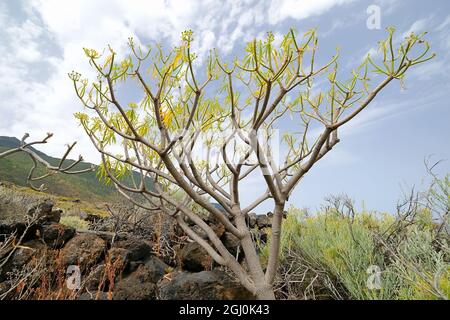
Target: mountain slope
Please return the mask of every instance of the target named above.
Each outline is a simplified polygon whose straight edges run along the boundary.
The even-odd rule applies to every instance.
[[[106,185],[98,180],[95,172],[88,172],[74,175],[60,174],[56,174],[36,183],[36,185],[45,184],[48,189],[47,192],[57,195],[69,197],[74,197],[92,201],[112,201],[118,199],[118,193],[112,185]],[[33,164],[29,156],[23,153],[17,153],[4,158],[0,159],[0,180],[13,182],[18,185],[25,186],[28,173]],[[11,137],[0,136],[0,152],[19,146],[20,142],[17,138]],[[45,160],[54,165],[58,165],[60,159],[51,157],[38,150],[33,149]],[[77,170],[91,167],[92,163],[82,162],[72,169]],[[74,160],[67,160],[66,164],[73,163]],[[39,172],[44,173],[41,167]],[[147,183],[151,186],[151,180]]]

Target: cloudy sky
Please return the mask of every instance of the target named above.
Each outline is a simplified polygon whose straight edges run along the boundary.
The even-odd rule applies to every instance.
[[[25,131],[35,138],[40,138],[52,131],[56,136],[41,150],[54,156],[62,155],[65,143],[78,141],[77,152],[92,162],[98,162],[98,157],[72,115],[81,109],[66,73],[74,69],[88,75],[90,70],[81,47],[103,48],[109,44],[120,53],[125,51],[128,36],[132,36],[143,44],[155,41],[167,46],[177,45],[182,30],[193,29],[196,36],[196,51],[201,55],[215,46],[224,57],[238,56],[244,42],[273,31],[276,35],[286,33],[291,26],[302,32],[317,26],[319,34],[320,53],[325,59],[331,56],[337,47],[341,47],[341,72],[347,72],[357,65],[367,52],[376,50],[377,41],[385,37],[385,28],[392,25],[396,27],[399,35],[415,32],[428,31],[433,51],[437,53],[437,58],[411,72],[403,87],[397,82],[392,85],[362,114],[342,132],[340,144],[310,172],[290,201],[300,207],[318,208],[325,196],[345,192],[354,199],[358,205],[370,209],[393,210],[403,191],[413,186],[423,187],[426,174],[423,162],[425,157],[433,155],[433,159],[449,159],[438,167],[440,173],[450,172],[450,112],[449,105],[450,79],[450,1],[436,0],[431,3],[418,0],[292,0],[243,1],[185,0],[180,1],[108,0],[71,1],[49,0],[0,0],[0,135],[21,137]],[[381,29],[367,28],[368,8],[374,5],[380,10]]]

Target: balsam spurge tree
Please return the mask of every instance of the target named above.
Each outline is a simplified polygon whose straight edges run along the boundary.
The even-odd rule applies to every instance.
[[[245,287],[261,299],[274,299],[273,284],[279,257],[282,222],[286,203],[303,176],[339,142],[338,129],[361,113],[390,82],[403,79],[409,69],[432,58],[423,35],[412,34],[397,46],[393,29],[388,29],[388,38],[380,43],[380,53],[376,62],[369,56],[352,72],[348,81],[342,81],[338,75],[338,53],[319,67],[317,61],[318,38],[315,29],[299,36],[291,29],[276,46],[272,32],[263,40],[255,40],[247,44],[244,57],[227,63],[214,50],[202,62],[191,50],[194,34],[190,31],[183,32],[181,45],[168,52],[158,45],[144,49],[129,38],[130,54],[120,62],[111,47],[102,55],[93,49],[83,49],[99,78],[92,83],[75,72],[70,73],[76,93],[85,108],[85,112],[75,114],[102,158],[100,174],[130,201],[150,211],[162,211],[177,222],[187,235],[203,247],[217,263],[230,269]],[[249,213],[268,200],[274,205],[268,262],[262,265],[246,219]],[[208,222],[212,217],[222,224],[226,231],[238,239],[245,258],[241,264],[227,249]],[[245,188],[246,180],[259,177],[266,190],[244,205],[241,200],[243,193],[255,193]],[[122,93],[129,85],[140,89],[141,94],[136,101],[126,101]],[[130,169],[140,173],[140,180],[127,185],[122,178]],[[280,136],[277,147],[271,143],[276,136]],[[155,182],[151,188],[146,183],[149,178]],[[327,90],[321,89],[325,82]]]

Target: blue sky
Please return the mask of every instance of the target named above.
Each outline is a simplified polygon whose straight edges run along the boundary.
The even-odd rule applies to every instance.
[[[448,93],[450,89],[450,1],[437,0],[432,3],[418,0],[358,0],[194,1],[28,1],[2,0],[0,6],[0,134],[19,137],[28,132],[35,138],[41,138],[49,131],[55,133],[53,141],[42,150],[54,156],[61,155],[67,142],[78,141],[77,151],[90,161],[97,162],[99,158],[72,115],[81,109],[66,74],[74,69],[88,75],[91,71],[82,52],[81,47],[103,48],[110,43],[120,54],[125,52],[127,37],[132,36],[143,44],[156,41],[166,46],[176,45],[183,30],[190,28],[195,32],[196,50],[201,56],[216,46],[222,55],[230,58],[239,55],[245,42],[272,30],[276,35],[286,33],[291,26],[302,32],[317,26],[320,38],[319,57],[325,60],[333,54],[338,45],[341,49],[341,74],[347,74],[370,51],[376,49],[378,41],[386,36],[385,28],[392,25],[396,27],[400,36],[411,31],[429,31],[428,39],[438,57],[431,62],[417,68],[410,73],[403,89],[397,81],[381,94],[372,105],[341,133],[341,141],[332,152],[312,169],[291,197],[291,202],[300,207],[318,208],[326,195],[346,193],[361,206],[364,201],[365,208],[392,211],[403,192],[413,186],[424,187],[425,169],[423,162],[425,157],[433,154],[433,159],[449,159],[437,168],[441,175],[450,171],[450,113]],[[367,9],[371,4],[380,8],[381,29],[370,30],[366,24],[368,17]],[[255,193],[252,187],[252,191],[243,195],[249,198]]]

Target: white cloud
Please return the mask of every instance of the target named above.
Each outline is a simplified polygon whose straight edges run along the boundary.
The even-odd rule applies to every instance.
[[[326,31],[321,33],[322,37],[327,37],[331,35],[336,31],[340,29],[343,29],[348,28],[358,23],[360,19],[361,15],[357,16],[353,19],[334,19],[332,23],[330,28]]]
[[[339,133],[341,137],[349,136],[359,134],[363,131],[368,129],[372,126],[382,126],[384,121],[387,119],[397,117],[405,113],[411,113],[415,110],[440,105],[436,102],[443,96],[441,92],[436,94],[430,94],[421,98],[405,99],[399,101],[397,100],[387,101],[382,104],[380,102],[376,102],[361,113],[350,122],[342,127]],[[410,94],[406,89],[406,94]]]
[[[450,15],[448,15],[444,20],[436,29],[437,31],[441,31],[444,30],[450,26]]]
[[[14,51],[16,59],[29,63],[36,62],[41,59],[41,54],[39,49],[39,45],[38,41],[43,31],[41,27],[30,20],[26,20],[22,25],[18,26],[13,26],[6,28],[6,32],[13,41],[11,43],[11,49]]]
[[[285,19],[290,18],[296,19],[298,20],[307,18],[311,16],[319,15],[324,13],[332,8],[337,5],[340,5],[352,2],[353,0],[272,0],[269,7],[269,21],[271,24],[275,24]]]
[[[405,4],[402,1],[398,0],[375,0],[375,4],[380,6],[382,11],[382,14],[385,15],[389,15],[393,13],[399,8],[401,4]]]
[[[448,62],[444,60],[436,60],[436,59],[427,63],[417,66],[417,68],[412,70],[409,76],[413,78],[413,77],[418,79],[424,81],[430,80],[438,76],[445,77],[449,76],[448,72],[449,70]]]
[[[447,56],[448,54],[448,50],[450,50],[450,15],[448,15],[441,24],[437,27],[436,27],[434,31],[438,34],[438,36],[440,39],[441,45],[444,50],[447,50]]]
[[[430,24],[433,18],[433,16],[428,16],[430,17],[425,18],[415,21],[407,31],[403,33],[402,38],[406,38],[407,37],[412,33],[418,34],[419,33],[426,31]]]

